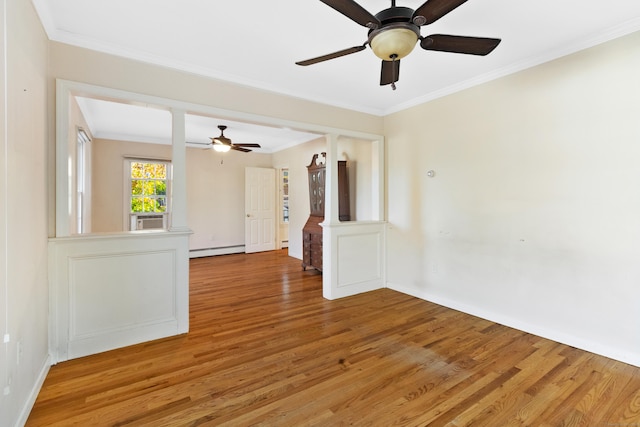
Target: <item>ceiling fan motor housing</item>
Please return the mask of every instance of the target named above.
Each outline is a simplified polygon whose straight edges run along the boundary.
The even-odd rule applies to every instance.
[[[398,60],[408,55],[414,48],[420,35],[420,27],[412,22],[412,17],[414,13],[413,9],[405,7],[393,7],[384,10],[375,15],[382,25],[378,28],[370,30],[368,36],[368,42],[376,56],[386,61]]]

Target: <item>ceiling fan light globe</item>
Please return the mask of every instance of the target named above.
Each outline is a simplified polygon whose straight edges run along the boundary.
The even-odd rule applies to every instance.
[[[394,60],[398,60],[408,55],[414,48],[418,40],[418,34],[410,28],[404,28],[393,28],[385,29],[373,35],[369,43],[374,54],[381,59],[387,61]]]
[[[214,143],[213,145],[213,149],[217,152],[223,152],[221,153],[227,152],[232,148],[228,145],[227,145],[220,143]]]

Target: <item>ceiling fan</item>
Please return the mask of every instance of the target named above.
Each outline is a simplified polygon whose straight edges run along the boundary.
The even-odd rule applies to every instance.
[[[396,89],[395,83],[399,78],[400,60],[411,52],[419,39],[421,48],[429,50],[486,56],[497,47],[501,40],[492,38],[459,36],[440,34],[434,34],[424,37],[420,33],[420,27],[433,23],[467,1],[468,0],[428,0],[415,10],[407,7],[396,6],[396,0],[391,0],[391,7],[380,12],[374,16],[353,0],[320,0],[360,25],[369,28],[367,41],[363,44],[307,60],[296,62],[297,65],[306,66],[362,51],[369,45],[373,51],[382,61],[380,85],[391,85],[392,89]]]
[[[260,144],[252,143],[243,143],[237,144],[233,143],[230,139],[224,136],[224,132],[228,127],[224,125],[219,125],[218,127],[222,133],[217,137],[213,137],[211,138],[213,149],[219,152],[227,152],[230,150],[234,150],[244,152],[249,152],[253,151],[246,147],[257,148],[261,148]]]

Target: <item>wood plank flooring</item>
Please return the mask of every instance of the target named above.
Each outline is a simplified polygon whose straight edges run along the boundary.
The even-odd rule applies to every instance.
[[[26,426],[369,426],[640,426],[640,369],[522,332],[386,289],[335,301],[322,299],[321,277],[316,271],[301,271],[299,260],[288,257],[284,250],[264,253],[231,255],[191,260],[190,332],[186,335],[147,343],[62,363],[52,367]]]

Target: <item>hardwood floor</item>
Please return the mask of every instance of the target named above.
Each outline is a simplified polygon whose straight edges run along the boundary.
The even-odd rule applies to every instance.
[[[508,426],[640,426],[640,369],[386,289],[335,301],[321,298],[321,277],[316,271],[301,271],[300,261],[289,257],[282,251],[245,255],[239,254],[191,260],[191,321],[189,334],[156,341],[62,363],[52,367],[26,426],[254,426],[344,426]]]

